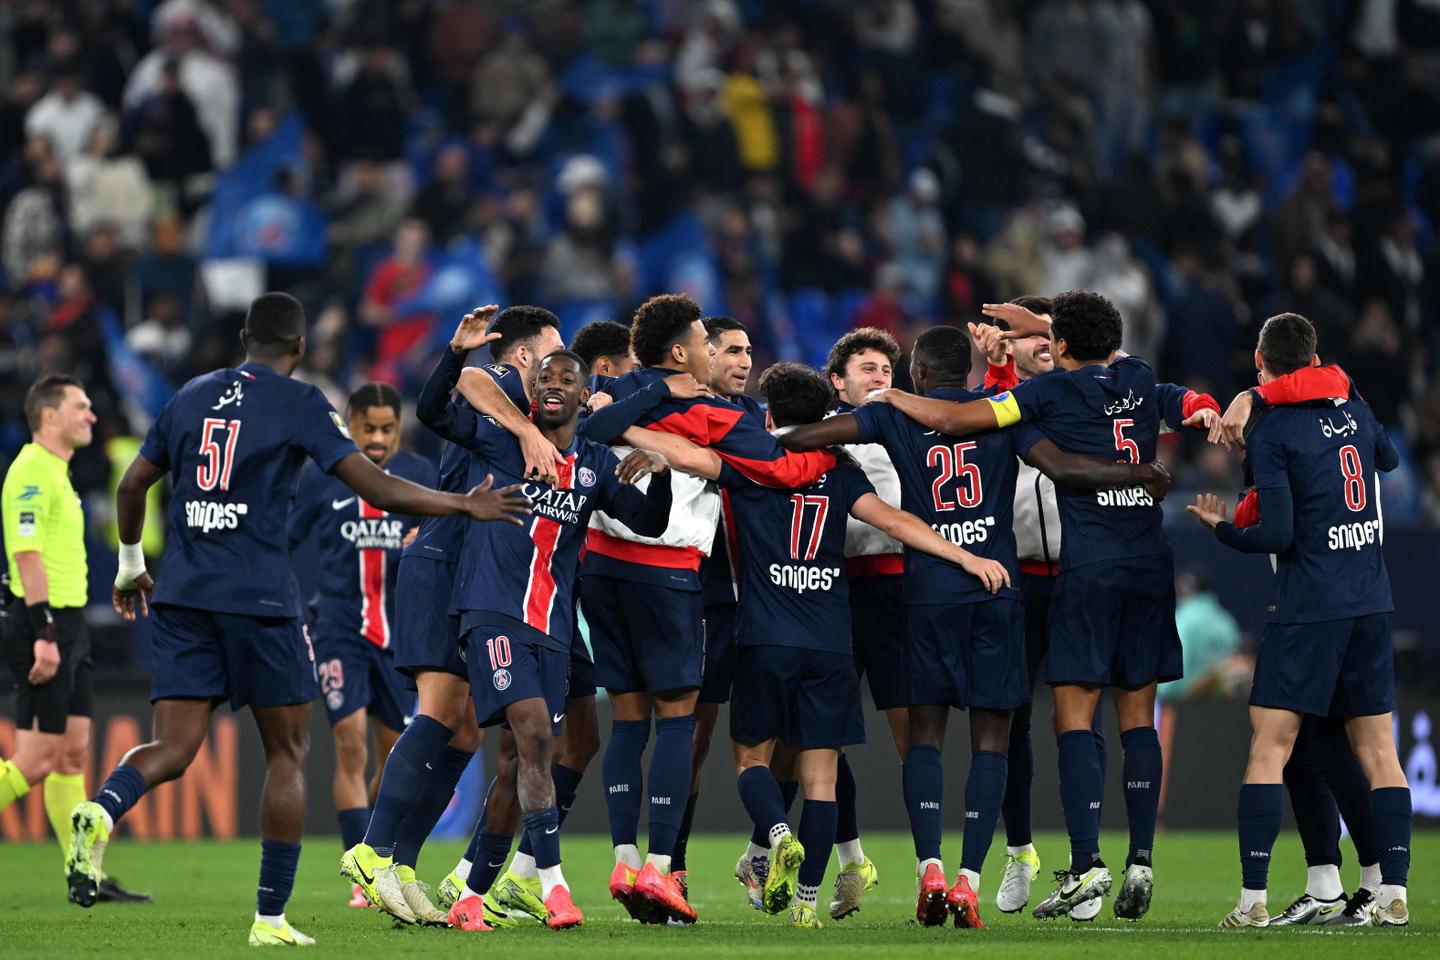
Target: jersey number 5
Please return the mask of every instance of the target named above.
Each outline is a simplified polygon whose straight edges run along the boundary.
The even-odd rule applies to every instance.
[[[815,558],[823,536],[825,519],[828,511],[828,496],[806,496],[795,494],[791,496],[792,506],[792,525],[790,539],[790,555],[793,560],[802,560],[811,561]],[[802,556],[803,524],[806,507],[815,507],[815,513],[808,542]]]
[[[1140,463],[1140,456],[1138,446],[1133,439],[1124,436],[1124,429],[1134,425],[1134,419],[1118,419],[1113,421],[1113,427],[1116,450],[1127,455],[1129,463]]]
[[[931,447],[926,456],[927,466],[939,466],[939,473],[932,484],[932,495],[934,508],[937,512],[954,510],[957,506],[969,509],[978,506],[983,498],[983,492],[981,471],[977,465],[965,462],[966,453],[977,448],[977,442],[961,442],[952,447],[939,446]],[[954,490],[955,500],[947,499],[941,488],[953,480],[957,481]]]
[[[224,492],[229,490],[236,445],[242,422],[238,420],[225,421],[219,418],[205,418],[203,426],[199,453],[202,459],[197,467],[197,484],[201,490],[212,491],[217,487]],[[225,432],[226,436],[223,452],[215,437],[216,430]]]
[[[1340,465],[1344,482],[1343,489],[1346,506],[1353,512],[1364,511],[1366,504],[1366,490],[1363,475],[1363,466],[1358,450],[1354,445],[1345,445],[1339,451]]]

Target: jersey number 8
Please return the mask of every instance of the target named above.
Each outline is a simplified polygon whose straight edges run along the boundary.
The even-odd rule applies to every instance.
[[[231,477],[236,445],[242,422],[238,420],[225,421],[219,418],[204,418],[199,454],[202,458],[197,468],[197,484],[201,490],[210,491],[217,488],[228,492]],[[223,453],[214,435],[218,429],[227,432]]]
[[[1362,462],[1357,448],[1353,445],[1346,445],[1339,450],[1340,466],[1344,481],[1343,490],[1346,506],[1353,512],[1364,511],[1366,504],[1366,491],[1364,482]]]

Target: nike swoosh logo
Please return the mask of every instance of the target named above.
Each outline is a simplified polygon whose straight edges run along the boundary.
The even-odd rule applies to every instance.
[[[424,767],[428,770],[434,771],[433,770],[434,768],[430,762],[426,762]]]
[[[355,502],[356,498],[354,496],[343,500],[332,500],[332,510],[338,511]]]
[[[545,832],[546,835],[550,835],[554,834],[558,832],[559,826],[547,829]]]
[[[561,722],[566,714],[562,713],[554,715],[552,718],[552,722],[557,724]]]
[[[362,867],[357,862],[357,871],[359,872],[362,879],[362,883],[368,886],[373,883],[374,879],[373,875],[367,875]]]
[[[491,863],[487,863],[487,866],[492,869],[498,869],[502,867],[505,861],[501,860],[503,861]]]

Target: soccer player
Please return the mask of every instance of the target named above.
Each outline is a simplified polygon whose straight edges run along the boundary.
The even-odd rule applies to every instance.
[[[1016,913],[1029,903],[1032,879],[1041,871],[1040,859],[1032,841],[1030,807],[1034,765],[1031,731],[1034,684],[1042,672],[1049,646],[1049,609],[1061,551],[1062,531],[1054,481],[1021,460],[1016,485],[1014,510],[1017,551],[1020,563],[1019,585],[1025,606],[1026,658],[1030,679],[1029,698],[1015,713],[1011,728],[1008,774],[1002,812],[1007,834],[1006,868],[996,894],[997,909]],[[989,361],[984,386],[1006,389],[1055,369],[1048,335],[1040,334],[1006,341],[1002,319],[995,324],[970,324],[970,332]],[[1186,426],[1212,427],[1219,417],[1219,406],[1211,396],[1164,383],[1157,385],[1164,423],[1176,432]],[[1107,760],[1101,705],[1098,701],[1092,727],[1103,781]],[[1050,298],[1023,295],[1010,302],[1048,320],[1052,310]],[[1074,921],[1094,920],[1103,903],[1097,898],[1075,906],[1068,915]]]
[[[718,479],[731,495],[738,531],[738,552],[744,557],[738,630],[739,674],[730,715],[739,790],[747,810],[770,844],[770,864],[762,896],[763,908],[772,915],[788,909],[792,926],[817,929],[816,902],[836,833],[836,780],[842,748],[864,742],[864,721],[850,635],[851,621],[845,566],[847,517],[859,518],[909,546],[954,567],[990,593],[1008,585],[1010,574],[1002,563],[973,554],[944,539],[920,519],[882,502],[859,465],[842,461],[815,482],[792,491],[762,487],[745,478],[709,450],[674,451],[675,438],[633,430],[626,435],[640,445],[656,441],[678,467]],[[801,429],[822,419],[833,397],[820,375],[797,363],[779,363],[766,370],[760,380],[772,427]],[[798,751],[797,764],[806,797],[796,840],[787,821],[781,790],[768,765],[778,742]]]
[[[1155,683],[1182,675],[1181,650],[1175,628],[1173,558],[1154,493],[1141,484],[1104,491],[1056,480],[1064,538],[1051,607],[1047,679],[1054,689],[1062,803],[1071,843],[1071,862],[1053,893],[1033,911],[1040,920],[1067,914],[1077,905],[1107,894],[1113,879],[1099,852],[1099,819],[1103,780],[1091,724],[1102,686],[1112,690],[1122,736],[1130,840],[1124,884],[1113,905],[1117,918],[1136,920],[1147,913],[1153,887],[1152,855],[1162,761],[1154,725]],[[1022,457],[1047,438],[1060,450],[1139,465],[1153,462],[1160,425],[1160,405],[1153,372],[1142,359],[1121,355],[1122,320],[1112,304],[1098,294],[1074,290],[1054,298],[1052,323],[1015,304],[985,305],[986,313],[1009,322],[1007,337],[1017,339],[1048,331],[1057,371],[990,398],[960,403],[884,390],[873,398],[890,403],[925,426],[953,436],[963,436],[1027,422],[1018,450]]]
[[[611,878],[611,895],[637,918],[693,921],[694,914],[669,868],[689,791],[695,708],[701,681],[703,649],[703,600],[697,570],[701,559],[711,551],[719,514],[719,495],[695,477],[676,477],[670,526],[662,539],[641,538],[600,511],[595,517],[582,570],[582,604],[595,650],[597,680],[610,692],[615,717],[604,763],[607,804],[617,862]],[[757,421],[729,400],[706,396],[680,400],[666,386],[667,378],[686,372],[702,383],[709,379],[711,350],[698,306],[685,295],[660,295],[640,305],[632,326],[632,348],[642,366],[611,384],[615,403],[588,418],[582,428],[591,439],[611,442],[619,432],[599,429],[605,415],[646,389],[659,397],[638,422],[644,428],[674,433],[715,450],[728,464],[756,481],[779,486],[802,486],[814,481],[835,462],[829,453],[786,454]],[[642,865],[636,840],[640,802],[645,795],[650,801],[648,856]],[[647,781],[640,770],[653,715],[657,735]]]
[[[76,451],[90,444],[96,418],[82,384],[71,376],[51,374],[40,377],[27,391],[23,407],[33,439],[21,449],[7,471],[0,496],[9,587],[0,645],[15,680],[15,754],[8,760],[0,759],[0,811],[25,795],[37,784],[44,783],[44,807],[69,866],[70,813],[84,797],[84,772],[88,760],[94,681],[90,645],[83,614],[87,598],[88,572],[82,504],[71,484],[68,466]],[[97,898],[104,901],[149,902],[148,895],[130,893],[102,874]]]
[[[623,376],[638,365],[630,348],[630,329],[616,321],[602,320],[589,323],[576,332],[570,348],[586,362],[592,373],[592,377],[611,378]]]
[[[936,926],[952,915],[957,927],[982,927],[978,906],[979,875],[993,835],[1005,787],[1011,712],[1027,698],[1023,614],[1018,593],[1010,586],[993,596],[974,579],[922,557],[910,556],[905,571],[903,632],[906,644],[910,742],[903,773],[920,880],[917,920]],[[869,404],[821,422],[781,433],[782,445],[807,450],[834,442],[878,442],[884,444],[899,475],[903,505],[947,539],[1004,565],[1013,579],[1017,566],[1012,520],[1018,453],[1062,483],[1093,488],[1145,484],[1169,486],[1161,471],[1150,465],[1115,464],[1064,454],[1051,441],[1040,439],[1021,452],[1025,438],[1020,432],[993,429],[966,439],[938,434],[889,405]],[[948,885],[941,857],[943,772],[941,758],[951,706],[969,709],[972,758],[966,787],[965,826],[960,875]],[[969,338],[956,327],[937,327],[920,334],[912,352],[911,377],[921,395],[953,404],[987,395],[965,388],[971,366]]]
[[[95,902],[103,852],[118,821],[149,788],[182,775],[206,735],[212,710],[227,698],[235,710],[249,704],[260,733],[267,766],[261,804],[262,852],[257,913],[249,935],[252,945],[313,943],[286,922],[283,911],[293,885],[303,827],[308,704],[318,693],[314,653],[302,623],[288,558],[287,529],[289,496],[307,456],[342,479],[356,495],[380,509],[408,515],[460,515],[519,524],[529,505],[512,490],[493,490],[487,482],[463,495],[427,489],[384,472],[357,449],[342,418],[313,386],[290,378],[305,352],[305,314],[299,302],[284,293],[266,293],[251,303],[241,337],[247,361],[192,379],[168,402],[119,485],[116,502],[121,552],[112,600],[117,611],[129,621],[153,608],[154,740],[129,752],[90,801],[79,804],[72,813],[71,899],[85,907]],[[147,490],[168,472],[172,475],[171,530],[158,586],[146,571],[139,543]]]
[[[447,910],[464,886],[465,862],[439,886],[438,905],[432,904],[413,872],[421,846],[451,798],[454,788],[480,741],[459,644],[458,621],[451,616],[455,572],[465,525],[447,517],[425,521],[413,543],[403,553],[397,587],[396,668],[412,676],[419,692],[418,712],[395,745],[381,781],[365,838],[342,858],[341,871],[362,887],[368,899],[402,922],[448,923]],[[489,388],[482,392],[490,414],[516,431],[533,469],[558,455],[529,419],[528,377],[542,352],[560,348],[559,323],[552,313],[539,308],[487,305],[465,314],[417,400],[417,418],[453,444],[441,454],[440,489],[461,491],[467,487],[470,454],[452,442],[473,436],[476,411],[463,396],[450,399],[454,384],[471,372]],[[478,368],[464,366],[472,351],[488,343],[494,363]],[[499,807],[515,808],[514,796],[502,790]],[[525,904],[543,918],[543,902]],[[496,923],[505,924],[502,913],[492,915]]]
[[[1245,438],[1247,471],[1253,479],[1259,508],[1258,522],[1242,528],[1227,522],[1227,505],[1208,494],[1187,508],[1231,548],[1275,556],[1276,583],[1251,693],[1252,742],[1237,810],[1243,881],[1240,898],[1222,927],[1267,926],[1266,891],[1270,854],[1283,819],[1283,769],[1306,715],[1341,717],[1371,787],[1371,807],[1382,880],[1369,913],[1373,925],[1408,925],[1406,890],[1411,826],[1411,794],[1398,759],[1393,733],[1394,685],[1391,625],[1393,606],[1382,551],[1378,475],[1399,465],[1398,452],[1363,400],[1352,392],[1348,397],[1270,407],[1256,417]],[[1262,383],[1315,363],[1315,329],[1304,317],[1284,312],[1265,321],[1254,358]]]
[[[518,766],[513,774],[551,928],[560,930],[583,922],[561,873],[558,831],[561,825],[551,770],[552,737],[564,716],[574,622],[572,590],[591,512],[601,508],[642,536],[660,536],[670,520],[671,492],[665,459],[637,450],[621,461],[605,446],[574,435],[580,409],[589,395],[588,370],[576,354],[558,350],[542,360],[535,378],[536,424],[562,454],[557,485],[525,480],[522,487],[532,503],[533,519],[524,529],[473,528],[467,532],[457,576],[455,606],[462,614],[462,633],[476,716],[483,727],[507,721],[517,742]],[[484,418],[476,418],[475,435],[465,444],[472,451],[472,473],[491,471],[506,479],[522,480],[526,467],[518,443],[509,433]],[[450,925],[467,930],[486,930],[481,892],[472,888],[450,908]],[[651,479],[644,495],[629,485],[648,475]]]
[[[336,757],[333,791],[343,848],[347,850],[364,839],[371,804],[391,749],[403,730],[415,701],[393,664],[394,587],[400,552],[418,531],[413,519],[389,515],[359,498],[340,480],[312,463],[302,472],[290,512],[289,535],[292,551],[313,534],[317,539],[320,557],[314,637],[321,693],[334,740]],[[389,384],[365,383],[350,395],[347,407],[348,430],[365,455],[385,471],[429,488],[438,482],[434,465],[420,456],[400,450],[402,405],[399,393]],[[376,774],[369,788],[365,779],[370,728],[374,731]],[[351,907],[369,906],[358,883],[352,890]]]

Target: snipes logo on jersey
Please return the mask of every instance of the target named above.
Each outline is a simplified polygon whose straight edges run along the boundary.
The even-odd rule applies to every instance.
[[[189,528],[198,529],[206,533],[216,530],[232,530],[238,528],[239,518],[248,515],[248,505],[243,503],[225,503],[195,500],[185,502],[186,523]]]
[[[1377,519],[1368,521],[1348,523],[1329,527],[1327,533],[1327,544],[1330,550],[1361,550],[1367,546],[1375,544],[1379,538],[1380,523]]]
[[[403,548],[404,522],[401,518],[367,518],[344,521],[341,526],[341,533],[343,538],[354,545],[356,549],[374,549],[397,550]]]
[[[1147,507],[1156,505],[1153,496],[1142,486],[1096,490],[1096,500],[1099,505],[1109,507]]]

